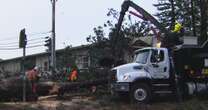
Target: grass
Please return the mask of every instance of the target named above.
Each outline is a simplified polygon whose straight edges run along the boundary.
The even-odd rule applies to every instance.
[[[91,100],[81,100],[77,102],[74,102],[74,104],[65,105],[64,103],[68,103],[66,102],[73,103],[69,100],[63,100],[64,104],[61,100],[56,109],[57,110],[208,110],[208,98],[204,99],[198,98],[199,97],[194,97],[181,103],[177,103],[176,101],[168,101],[170,100],[165,101],[161,101],[153,102],[149,104],[145,104],[135,103],[133,104],[128,101],[128,99],[122,99],[117,97],[111,96],[108,94],[99,94],[101,95],[96,94],[95,99]],[[32,106],[32,102],[30,105],[30,103],[25,105],[23,104],[14,104],[10,105],[2,103],[0,103],[0,110],[47,110],[45,109],[44,109],[43,105],[40,105]],[[164,98],[169,98],[168,96]]]
[[[182,108],[181,106],[182,110],[208,110],[208,100],[201,100],[197,98],[196,98],[189,100],[183,103],[182,104]]]

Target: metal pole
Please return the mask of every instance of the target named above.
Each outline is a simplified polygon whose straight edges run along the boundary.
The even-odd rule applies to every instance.
[[[25,52],[26,54],[25,49],[25,45],[23,48],[23,52],[22,65],[23,81],[23,102],[27,101],[26,100],[26,80],[25,67]]]
[[[55,47],[56,49],[55,45],[56,41],[55,43],[56,39],[55,28],[55,15],[56,1],[58,0],[51,0],[52,4],[52,51],[51,55],[52,59],[51,57],[52,67],[52,71],[56,69],[56,54]]]
[[[193,35],[196,36],[196,30],[195,21],[194,8],[195,5],[193,0],[191,0],[191,13],[192,21],[191,19],[193,31],[192,29],[193,32]]]

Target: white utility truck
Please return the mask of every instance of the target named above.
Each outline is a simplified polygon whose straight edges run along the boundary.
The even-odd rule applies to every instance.
[[[112,86],[112,90],[117,93],[128,93],[133,101],[143,102],[147,102],[151,99],[153,95],[158,94],[177,94],[177,96],[184,96],[193,94],[199,92],[204,91],[208,93],[208,56],[207,45],[206,41],[204,45],[198,46],[197,43],[196,37],[188,37],[192,39],[188,39],[187,40],[185,36],[182,44],[180,41],[180,47],[177,47],[179,39],[174,33],[169,32],[153,17],[143,9],[131,1],[129,0],[124,1],[117,26],[117,34],[118,36],[125,13],[131,7],[133,8],[142,15],[142,19],[149,21],[155,25],[161,32],[165,34],[165,38],[163,38],[163,45],[161,48],[153,47],[149,47],[136,50],[134,54],[134,59],[132,63],[121,65],[112,69],[112,75],[113,79]]]
[[[173,54],[166,48],[149,47],[141,49],[135,51],[135,55],[133,63],[126,64],[116,67],[112,69],[114,79],[114,83],[112,83],[112,87],[113,91],[121,93],[129,93],[132,99],[136,101],[145,102],[149,101],[154,94],[176,94],[178,89],[180,90],[181,94],[186,95],[191,95],[206,89],[208,93],[208,53],[205,48],[195,47],[196,46],[191,47],[187,47],[183,46],[178,50],[173,52]]]

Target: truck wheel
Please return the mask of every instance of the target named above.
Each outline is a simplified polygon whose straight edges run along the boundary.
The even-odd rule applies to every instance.
[[[130,97],[133,102],[135,102],[148,103],[150,101],[151,97],[151,92],[149,86],[145,84],[135,84],[137,85],[133,85],[133,87],[131,91]]]

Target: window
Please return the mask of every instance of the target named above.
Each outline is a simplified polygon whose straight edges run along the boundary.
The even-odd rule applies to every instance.
[[[153,63],[160,62],[164,61],[164,51],[159,51],[161,50],[157,51],[159,50],[153,50],[152,52],[151,59],[152,64]]]
[[[135,62],[143,64],[146,64],[150,51],[151,50],[141,50],[143,51],[138,51],[140,52],[136,53],[134,61]]]
[[[89,62],[88,56],[84,56],[86,57],[83,57],[83,68],[88,68],[88,60]]]

